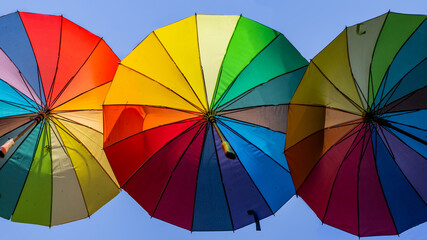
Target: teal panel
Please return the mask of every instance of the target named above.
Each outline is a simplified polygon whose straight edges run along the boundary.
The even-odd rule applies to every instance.
[[[237,99],[221,106],[221,110],[228,110],[245,108],[258,106],[277,105],[289,104],[290,101],[295,91],[298,86],[301,79],[305,72],[306,67],[304,67],[295,71],[282,75],[256,87],[253,90],[249,91]]]
[[[20,195],[33,159],[33,155],[35,151],[42,127],[43,123],[39,123],[32,131],[20,146],[3,166],[0,170],[0,216],[7,219],[10,219],[12,215]]]

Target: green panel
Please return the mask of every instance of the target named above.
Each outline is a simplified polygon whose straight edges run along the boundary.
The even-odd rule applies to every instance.
[[[20,195],[33,159],[33,156],[41,130],[43,124],[38,124],[31,132],[25,140],[9,159],[7,163],[0,169],[0,216],[7,219],[10,219]]]
[[[48,226],[50,225],[51,217],[52,184],[52,176],[51,172],[52,168],[51,159],[50,137],[49,124],[45,124],[44,128],[41,135],[31,168],[20,198],[12,217],[12,221],[31,223],[35,223]]]
[[[256,56],[260,52],[273,40],[280,35],[280,33],[261,24],[241,16],[238,22],[230,42],[220,70],[214,95],[214,101],[211,102],[211,107],[215,105],[218,100],[230,85],[237,77],[240,73]]]
[[[229,102],[229,104],[224,105],[220,108],[223,111],[261,106],[276,105],[280,105],[289,104],[293,95],[299,84],[306,70],[306,66],[302,68],[297,70],[280,76],[264,84],[258,86],[237,100]]]
[[[222,105],[228,102],[255,87],[279,76],[308,65],[308,63],[288,40],[282,35],[280,35],[258,55],[253,60],[241,73],[230,87],[228,91],[226,92],[218,103],[218,105]]]
[[[395,13],[389,13],[385,22],[377,43],[377,45],[373,57],[371,69],[371,78],[372,84],[369,85],[369,96],[375,96],[383,79],[384,75],[395,56],[402,46],[427,16],[423,15],[407,15]],[[371,106],[374,98],[369,98],[369,106]]]

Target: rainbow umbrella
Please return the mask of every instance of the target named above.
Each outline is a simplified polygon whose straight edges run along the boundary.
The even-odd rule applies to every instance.
[[[425,15],[408,15],[389,12],[373,19],[347,28],[312,60],[289,106],[288,132],[285,152],[292,175],[297,194],[301,196],[323,222],[358,236],[387,235],[398,234],[427,220],[427,77],[427,23]]]
[[[0,216],[13,221],[52,226],[88,217],[119,193],[119,188],[105,154],[102,150],[102,104],[118,64],[119,59],[102,39],[61,16],[17,12],[0,17],[0,142],[5,144],[1,147],[0,170]]]
[[[286,128],[287,106],[305,70],[307,62],[281,33],[241,16],[195,15],[152,32],[121,62],[104,104],[104,148],[120,185],[152,216],[191,231],[234,230],[255,222],[276,212],[294,193],[291,178],[283,152]]]

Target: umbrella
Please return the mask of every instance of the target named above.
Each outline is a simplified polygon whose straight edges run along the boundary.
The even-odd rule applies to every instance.
[[[0,143],[5,143],[1,148],[0,169],[0,216],[13,221],[52,226],[88,217],[119,193],[118,184],[102,148],[102,104],[118,64],[118,59],[102,39],[61,16],[57,16],[20,12],[17,12],[0,17]]]
[[[195,15],[154,31],[145,38],[120,64],[104,104],[104,148],[119,183],[151,216],[192,231],[233,230],[258,221],[276,212],[295,193],[283,151],[286,129],[287,105],[304,72],[307,62],[281,33],[242,16]]]
[[[400,233],[427,220],[427,120],[427,77],[427,24],[425,15],[407,15],[390,12],[373,19],[347,28],[311,61],[304,76],[297,89],[289,107],[288,130],[285,153],[292,175],[297,194],[301,196],[323,222],[358,236],[393,235]]]

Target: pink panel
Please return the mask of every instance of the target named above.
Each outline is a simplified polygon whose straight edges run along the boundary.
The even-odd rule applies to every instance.
[[[153,156],[149,158],[142,168],[137,171],[133,177],[122,187],[152,216],[155,210],[169,179],[179,160],[189,145],[199,129],[201,125],[197,124],[191,128],[156,152]]]
[[[336,178],[325,217],[323,222],[353,234],[358,235],[359,231],[358,226],[357,184],[359,163],[362,156],[363,147],[364,140],[370,137],[367,133],[368,130],[365,124],[358,134],[347,154],[347,158],[345,158]]]
[[[192,224],[196,187],[198,168],[202,152],[206,128],[205,127],[193,141],[185,153],[176,169],[175,169],[164,193],[154,214],[155,217],[186,229],[191,230]]]
[[[359,214],[360,236],[384,235],[397,234],[394,224],[382,191],[377,173],[371,138],[370,136],[360,165],[359,178]]]
[[[344,140],[333,147],[321,158],[304,183],[299,190],[298,193],[316,214],[322,220],[324,217],[333,184],[338,171],[345,156],[355,139],[362,126],[360,125],[343,138]]]

